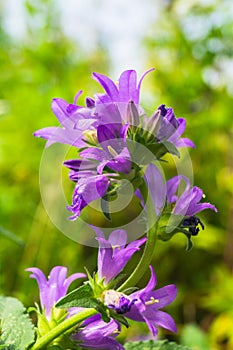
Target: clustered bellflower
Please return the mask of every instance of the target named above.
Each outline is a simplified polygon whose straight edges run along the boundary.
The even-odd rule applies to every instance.
[[[53,320],[57,324],[77,315],[87,308],[95,309],[93,314],[76,325],[69,334],[70,340],[81,348],[115,350],[121,350],[125,348],[115,339],[121,331],[121,324],[127,325],[127,319],[139,322],[145,322],[153,336],[157,338],[158,326],[177,333],[177,328],[172,317],[162,309],[174,301],[177,295],[177,288],[173,283],[156,290],[156,275],[150,263],[154,248],[154,235],[163,240],[168,240],[177,232],[182,232],[188,237],[188,248],[191,248],[191,237],[196,235],[204,226],[197,214],[206,209],[217,210],[213,204],[202,202],[203,192],[198,186],[193,186],[185,175],[178,175],[165,182],[157,165],[167,152],[179,157],[179,147],[196,147],[192,141],[182,137],[186,127],[185,118],[176,118],[173,108],[160,104],[149,118],[140,105],[140,91],[143,78],[154,69],[150,69],[138,80],[135,70],[126,70],[120,76],[117,84],[103,74],[93,73],[93,77],[105,91],[86,98],[85,106],[80,106],[77,102],[82,90],[77,93],[72,104],[58,97],[52,101],[52,110],[60,123],[60,127],[48,127],[35,132],[35,136],[41,137],[47,140],[46,147],[56,142],[70,145],[78,149],[78,158],[67,160],[63,163],[69,170],[69,177],[75,184],[71,205],[66,208],[73,214],[69,219],[74,220],[78,218],[85,207],[99,198],[102,204],[112,200],[126,179],[131,182],[134,195],[138,197],[146,217],[150,222],[149,208],[145,202],[149,193],[156,224],[148,226],[147,236],[131,242],[127,244],[127,233],[121,229],[114,230],[106,238],[101,229],[93,226],[99,246],[98,255],[98,267],[93,276],[87,271],[88,280],[80,287],[67,296],[67,290],[73,280],[87,276],[79,273],[66,277],[67,271],[65,267],[57,266],[52,269],[48,281],[42,271],[36,268],[27,269],[38,282],[42,314],[51,329]],[[124,279],[123,270],[132,257],[145,244],[141,259],[130,277],[119,286],[120,282]],[[140,270],[140,278],[144,273],[150,267],[151,276],[146,286],[141,289],[134,288],[129,282],[135,281],[135,276]],[[103,204],[101,209],[109,220],[110,216]],[[38,321],[39,336],[43,335]],[[149,251],[149,257],[144,258]],[[142,263],[147,262],[144,268]]]
[[[72,212],[71,220],[78,218],[81,212],[88,204],[97,199],[104,198],[109,201],[125,178],[132,181],[136,192],[141,175],[141,160],[133,143],[143,144],[156,157],[161,157],[167,152],[173,152],[180,147],[194,147],[193,142],[186,138],[181,138],[186,126],[185,118],[176,118],[172,108],[161,105],[157,108],[150,118],[146,116],[140,105],[140,90],[143,79],[153,68],[144,73],[138,83],[135,70],[127,70],[122,73],[117,85],[108,77],[98,73],[93,73],[93,77],[106,92],[101,94],[95,94],[93,98],[86,98],[86,106],[75,105],[82,91],[79,91],[72,105],[61,99],[54,99],[52,103],[52,109],[60,123],[61,127],[49,127],[36,131],[34,135],[47,139],[47,146],[57,142],[71,145],[80,149],[79,158],[65,161],[64,165],[70,169],[70,179],[75,182],[72,204],[66,208]]]

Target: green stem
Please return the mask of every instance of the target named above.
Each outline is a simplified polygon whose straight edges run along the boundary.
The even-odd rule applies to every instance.
[[[118,289],[119,292],[131,287],[134,287],[137,283],[143,276],[147,270],[150,264],[153,257],[154,252],[156,243],[157,235],[158,218],[156,218],[156,214],[154,209],[154,205],[151,196],[146,192],[147,186],[145,181],[139,188],[146,204],[148,224],[149,229],[147,232],[147,241],[144,249],[143,254],[138,264],[131,275],[128,278]]]
[[[30,349],[31,350],[36,350],[45,349],[45,347],[58,337],[63,334],[67,331],[71,329],[78,324],[89,317],[92,316],[97,313],[95,309],[86,309],[82,311],[67,319],[61,323],[59,324],[45,335],[40,338],[36,342]]]

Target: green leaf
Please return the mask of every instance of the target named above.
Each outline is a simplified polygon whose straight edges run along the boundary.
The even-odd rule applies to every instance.
[[[85,284],[81,286],[68,294],[63,298],[59,300],[57,304],[55,305],[56,307],[65,308],[74,307],[74,306],[93,307],[91,306],[81,305],[81,303],[89,304],[88,303],[88,301],[89,299],[91,304],[91,300],[93,297],[93,291],[90,285],[89,284]]]
[[[173,342],[169,342],[165,340],[160,341],[156,341],[150,340],[149,341],[145,341],[131,342],[124,344],[125,350],[193,350],[190,348],[185,346],[179,345]]]
[[[29,314],[25,314],[25,309],[22,303],[18,300],[12,297],[8,297],[0,296],[0,314],[1,324],[0,349],[9,350],[25,350],[30,344],[34,342],[34,335],[33,325],[28,315]]]
[[[103,321],[107,323],[110,322],[110,311],[103,303],[98,300],[94,300],[96,301],[96,310],[101,314]]]
[[[105,322],[109,322],[110,321],[108,308],[104,305],[101,301],[94,297],[93,291],[90,285],[89,284],[85,284],[68,294],[58,302],[55,306],[61,308],[79,307],[92,308],[96,309],[100,314],[101,312],[102,317]]]

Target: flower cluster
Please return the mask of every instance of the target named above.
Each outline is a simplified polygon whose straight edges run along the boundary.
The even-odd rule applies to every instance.
[[[76,183],[72,203],[68,208],[73,214],[70,219],[76,219],[87,205],[98,198],[104,198],[110,200],[125,178],[131,180],[136,190],[142,176],[141,171],[144,165],[148,165],[151,160],[159,159],[168,152],[178,154],[178,147],[194,147],[193,141],[181,137],[186,127],[186,121],[182,118],[176,118],[172,108],[160,105],[149,119],[139,104],[141,83],[145,75],[152,70],[146,71],[137,84],[137,76],[135,70],[127,70],[122,73],[119,80],[118,86],[109,78],[101,74],[93,73],[93,76],[105,90],[105,94],[97,94],[93,98],[87,98],[85,107],[77,106],[76,103],[81,91],[76,96],[72,105],[61,99],[54,99],[52,103],[52,109],[62,127],[49,127],[36,131],[34,135],[47,139],[47,146],[57,142],[71,145],[82,149],[79,153],[79,158],[65,161],[64,165],[70,169],[70,179]],[[138,152],[139,145],[146,147],[151,157],[145,159],[144,151]]]
[[[206,209],[217,211],[214,205],[202,201],[203,191],[196,186],[192,186],[189,179],[181,173],[165,182],[160,170],[163,158],[168,153],[179,157],[179,147],[195,147],[192,141],[182,137],[186,127],[185,119],[176,117],[172,108],[161,104],[148,118],[140,104],[140,90],[143,79],[152,69],[144,73],[138,83],[135,70],[127,70],[122,73],[117,84],[103,74],[93,73],[93,78],[101,85],[105,92],[86,98],[86,106],[77,106],[77,101],[82,91],[78,92],[72,105],[61,99],[53,99],[52,109],[60,123],[60,127],[50,127],[36,131],[34,135],[47,139],[47,147],[56,142],[71,145],[78,149],[78,158],[67,160],[63,163],[69,170],[69,177],[75,183],[72,204],[66,208],[72,212],[71,220],[77,219],[84,208],[97,199],[105,203],[102,207],[103,212],[109,220],[108,204],[117,194],[118,188],[123,188],[126,180],[131,183],[134,196],[138,197],[147,226],[146,235],[139,239],[133,239],[127,244],[127,232],[122,229],[115,229],[106,237],[100,228],[93,226],[99,247],[98,253],[97,270],[94,274],[75,273],[66,279],[67,271],[65,267],[57,266],[52,269],[48,280],[38,268],[27,269],[37,281],[39,286],[41,310],[37,307],[38,321],[38,335],[39,349],[53,340],[61,349],[66,344],[73,349],[79,348],[121,350],[125,349],[116,338],[121,332],[122,325],[129,327],[127,319],[146,323],[152,335],[157,338],[159,326],[175,333],[177,329],[172,317],[161,309],[173,302],[177,294],[177,287],[172,284],[156,289],[156,276],[151,263],[157,237],[165,242],[178,232],[184,233],[188,240],[188,250],[192,245],[192,236],[196,236],[204,226],[197,214]],[[144,250],[132,273],[127,279],[122,272],[135,253],[141,250],[142,245]],[[137,288],[137,283],[149,268],[151,276],[146,286],[141,289]],[[75,290],[67,294],[69,286],[73,280],[86,277],[88,279]],[[31,350],[37,350],[37,341]]]

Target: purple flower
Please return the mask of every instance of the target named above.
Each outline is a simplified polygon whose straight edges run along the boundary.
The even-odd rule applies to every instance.
[[[76,219],[80,214],[83,208],[93,201],[104,196],[108,189],[110,181],[107,176],[103,175],[96,175],[92,176],[84,177],[86,176],[80,176],[76,185],[73,196],[72,205],[66,208],[75,214],[68,219],[72,220]]]
[[[97,129],[97,137],[100,148],[94,147],[89,147],[80,153],[80,156],[83,158],[92,159],[98,161],[97,172],[101,175],[105,166],[117,172],[124,173],[128,173],[131,171],[131,167],[130,154],[127,148],[126,143],[126,137],[128,125],[121,126],[121,124],[111,123],[113,124],[100,125]]]
[[[203,191],[199,188],[197,186],[191,187],[189,180],[186,176],[182,175],[176,176],[164,183],[161,173],[155,165],[150,164],[147,169],[145,175],[145,179],[147,183],[148,189],[154,204],[156,214],[158,218],[169,212],[171,215],[170,220],[167,224],[168,232],[173,232],[175,228],[179,228],[188,238],[190,235],[197,235],[199,231],[199,224],[203,230],[204,226],[199,218],[194,215],[206,209],[210,209],[217,212],[217,210],[215,206],[209,203],[204,202],[200,202],[203,197]],[[185,188],[181,194],[176,192],[178,192],[181,181],[185,182]],[[139,198],[144,207],[144,202],[140,193],[137,190],[136,194]],[[164,226],[162,226],[162,227],[164,231]]]
[[[64,100],[59,98],[55,98],[52,102],[52,110],[55,115],[59,121],[62,127],[49,127],[41,129],[35,132],[34,135],[48,140],[46,146],[47,147],[56,142],[64,144],[68,144],[77,147],[82,147],[87,144],[83,141],[83,132],[88,129],[92,128],[96,123],[97,119],[93,112],[92,108],[87,108],[78,106],[74,104],[69,104]],[[75,97],[74,103],[76,103],[78,96],[81,94],[81,90]]]
[[[36,268],[28,268],[25,270],[33,273],[29,276],[36,279],[39,287],[40,295],[40,303],[42,308],[45,312],[47,319],[51,318],[52,309],[59,299],[65,296],[70,285],[74,280],[81,278],[85,278],[87,276],[82,273],[76,273],[71,275],[70,277],[66,278],[67,274],[67,268],[62,266],[55,266],[51,271],[48,280],[40,269]]]
[[[215,210],[213,211],[218,212],[215,206],[209,203],[199,203],[203,197],[203,191],[196,186],[190,188],[190,183],[187,177],[182,175],[178,175],[167,181],[166,185],[167,195],[167,199],[168,203],[174,203],[173,214],[178,215],[192,216],[201,211],[208,209]],[[178,197],[176,193],[180,184],[181,180],[185,180],[186,186],[182,194]]]
[[[47,147],[56,142],[72,145],[79,148],[86,145],[85,141],[84,132],[87,130],[91,130],[100,124],[113,123],[122,123],[122,111],[119,111],[119,106],[115,105],[114,102],[122,102],[127,103],[131,100],[138,104],[139,102],[140,89],[142,81],[145,75],[154,69],[151,69],[143,74],[137,85],[137,73],[133,70],[127,70],[122,73],[119,79],[119,86],[118,88],[110,78],[98,73],[93,73],[93,76],[106,91],[106,95],[96,94],[95,101],[91,98],[86,98],[86,107],[77,106],[76,103],[82,91],[80,91],[75,95],[74,104],[68,104],[65,100],[58,98],[53,99],[52,104],[52,110],[59,121],[62,127],[49,127],[38,130],[33,135],[44,138],[48,141],[46,145]]]
[[[190,183],[188,178],[183,175],[179,175],[174,177],[166,182],[166,184],[163,183],[162,175],[155,165],[151,164],[147,168],[145,176],[148,186],[151,195],[155,206],[157,215],[159,215],[164,206],[166,202],[173,205],[172,214],[177,215],[188,216],[192,216],[197,213],[205,209],[211,209],[217,212],[215,206],[209,203],[200,203],[200,201],[203,197],[203,192],[199,187],[195,186],[191,188]],[[185,182],[186,186],[184,190],[179,197],[176,193],[182,180]]]
[[[156,285],[156,277],[152,268],[150,266],[151,273],[151,277],[146,287],[127,296],[122,293],[111,290],[106,291],[105,296],[105,303],[109,308],[114,309],[117,313],[122,314],[127,318],[141,322],[146,322],[150,331],[152,332],[153,336],[157,336],[158,332],[158,326],[165,328],[173,332],[177,332],[177,328],[173,319],[170,315],[160,310],[162,308],[173,302],[177,294],[177,289],[175,285],[168,285],[162,288],[155,290],[154,289]]]
[[[136,299],[131,308],[124,316],[133,320],[141,322],[146,322],[150,330],[155,337],[158,332],[157,326],[165,328],[173,332],[177,332],[177,328],[173,319],[170,315],[164,312],[159,310],[164,307],[171,303],[176,298],[177,294],[177,289],[175,285],[168,285],[155,291],[154,289],[156,285],[156,277],[152,268],[150,266],[151,273],[151,277],[149,282],[145,288],[141,290],[137,291],[130,295],[131,300]]]
[[[71,211],[74,215],[68,219],[73,220],[80,216],[81,212],[88,204],[97,199],[101,198],[106,195],[109,187],[115,181],[114,178],[117,175],[114,173],[105,172],[104,174],[98,174],[97,171],[102,172],[100,169],[100,163],[94,159],[93,160],[87,159],[75,159],[71,160],[64,161],[64,165],[70,169],[70,173],[69,176],[72,181],[76,182],[76,184],[73,195],[72,204],[71,206],[67,206],[67,209]],[[94,157],[96,153],[94,151],[92,154],[92,147],[90,153],[87,157]]]
[[[90,177],[97,175],[96,168],[96,163],[90,160],[72,159],[74,160],[68,160],[63,163],[70,171],[69,176],[72,181],[77,182],[79,181],[79,179]]]
[[[176,118],[175,116],[172,108],[166,108],[165,105],[160,105],[158,109],[160,112],[161,116],[161,120],[157,136],[160,141],[166,140],[174,144],[177,148],[182,147],[190,147],[194,148],[195,147],[194,143],[190,140],[185,138],[180,139],[180,137],[183,133],[185,131],[186,125],[186,120],[182,118]]]
[[[118,85],[115,84],[111,79],[104,75],[97,73],[93,73],[94,79],[97,80],[104,89],[107,94],[96,94],[96,103],[98,104],[116,102],[123,102],[127,103],[132,100],[135,104],[139,104],[140,90],[142,81],[145,76],[155,68],[152,68],[144,73],[137,85],[137,75],[136,71],[132,70],[127,70],[122,73],[119,79]]]
[[[112,319],[107,323],[102,320],[100,315],[95,315],[84,321],[80,329],[76,333],[72,335],[72,339],[77,342],[83,348],[94,349],[117,350],[124,350],[124,347],[114,338],[120,333],[120,326],[116,321]]]
[[[72,205],[66,208],[71,211],[75,214],[69,218],[72,220],[76,219],[80,214],[83,208],[93,201],[104,196],[107,192],[110,185],[114,185],[115,177],[120,173],[128,174],[131,170],[131,164],[130,155],[126,145],[126,136],[128,125],[115,124],[99,125],[97,129],[97,138],[99,143],[99,147],[88,147],[80,153],[80,156],[85,159],[69,160],[64,162],[64,165],[71,169],[70,175],[70,179],[77,183],[74,191]],[[109,169],[113,170],[114,173],[109,173]]]
[[[186,120],[183,118],[176,118],[172,108],[171,107],[167,108],[164,104],[161,104],[155,112],[150,118],[144,117],[143,122],[143,126],[145,130],[146,130],[155,137],[156,142],[161,143],[167,141],[173,144],[176,148],[183,147],[190,147],[194,148],[195,146],[193,142],[189,139],[185,138],[179,138],[184,133],[186,126]]]
[[[127,239],[127,233],[123,230],[116,230],[111,233],[108,239],[106,239],[102,231],[98,227],[90,226],[95,230],[97,235],[97,239],[99,243],[98,262],[98,275],[99,279],[104,278],[104,285],[108,284],[111,280],[119,274],[125,266],[135,252],[139,250],[141,245],[145,244],[146,238],[139,239],[126,245]]]
[[[144,73],[138,83],[135,70],[127,70],[122,73],[117,86],[110,78],[98,73],[93,73],[93,76],[105,90],[105,94],[96,94],[94,99],[87,97],[85,107],[76,105],[80,92],[76,96],[72,105],[59,98],[53,100],[52,109],[62,127],[51,127],[42,129],[35,132],[35,136],[39,136],[48,140],[46,145],[48,146],[55,142],[65,143],[79,148],[79,159],[66,161],[64,165],[71,169],[69,176],[72,181],[76,182],[71,205],[66,208],[74,214],[69,218],[73,220],[79,217],[82,210],[91,202],[102,197],[110,201],[125,179],[134,181],[134,185],[140,182],[141,173],[140,164],[144,165],[149,163],[152,159],[144,154],[138,154],[138,143],[148,148],[153,157],[162,157],[168,150],[159,144],[167,141],[167,147],[171,142],[175,147],[194,146],[190,140],[180,138],[186,126],[185,119],[177,119],[174,114],[172,108],[167,108],[162,104],[149,120],[143,113],[139,104],[141,83],[143,79],[153,68]],[[109,214],[106,209],[105,215],[109,218]],[[169,152],[175,152],[174,147]],[[131,161],[135,156],[136,162]]]

